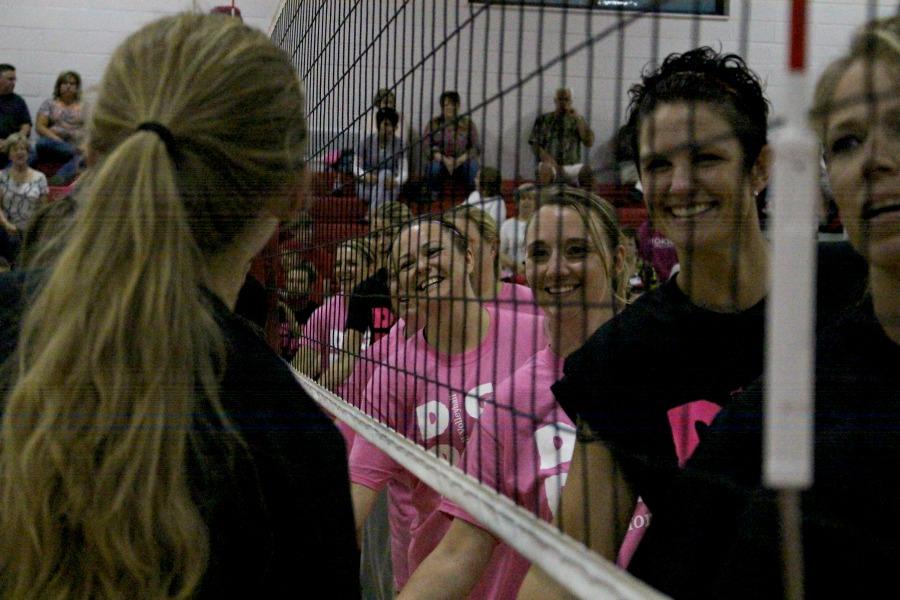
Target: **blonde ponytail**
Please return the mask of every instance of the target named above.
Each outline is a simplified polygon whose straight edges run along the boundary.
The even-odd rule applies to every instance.
[[[154,23],[133,36],[115,53],[103,82],[90,140],[103,159],[86,181],[68,238],[24,317],[12,371],[14,382],[4,401],[0,453],[0,598],[66,599],[191,598],[204,578],[210,536],[189,488],[187,469],[194,414],[209,405],[229,432],[228,422],[217,398],[224,353],[223,338],[203,289],[208,258],[235,241],[250,219],[264,211],[276,214],[300,175],[305,131],[302,94],[290,61],[261,34],[226,18],[185,14]],[[142,120],[155,120],[170,128],[179,146],[178,163],[157,132],[136,130]],[[249,114],[236,116],[248,96],[255,93],[259,106]],[[227,443],[241,443],[233,430]]]

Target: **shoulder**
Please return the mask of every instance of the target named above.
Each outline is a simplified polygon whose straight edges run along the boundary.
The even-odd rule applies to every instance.
[[[38,113],[49,113],[54,105],[54,100],[51,98],[46,98],[41,104],[38,109]]]

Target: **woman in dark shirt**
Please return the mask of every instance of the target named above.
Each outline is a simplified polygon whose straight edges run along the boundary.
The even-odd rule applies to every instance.
[[[358,597],[357,562],[344,449],[340,435],[302,389],[282,361],[232,311],[249,262],[275,231],[278,221],[297,210],[306,136],[303,93],[290,59],[261,33],[227,17],[186,14],[155,21],[127,39],[113,54],[102,83],[89,137],[93,166],[80,192],[75,220],[54,263],[27,283],[23,274],[0,278],[0,360],[4,360],[2,429],[0,447],[0,597],[108,598],[283,597],[295,595]]]
[[[900,548],[900,319],[900,97],[900,16],[871,22],[854,38],[849,52],[826,69],[816,89],[813,124],[821,139],[831,187],[850,241],[868,261],[869,294],[822,330],[816,344],[814,466],[813,485],[801,494],[802,581],[807,598],[896,598],[898,586],[895,567]],[[670,489],[666,509],[658,513],[650,532],[635,557],[634,573],[675,598],[785,598],[780,523],[775,491],[762,487],[763,385],[759,383],[724,409],[717,417],[683,474]]]
[[[560,523],[564,530],[613,561],[626,539],[628,523],[640,497],[650,510],[663,498],[666,480],[692,452],[697,440],[697,423],[708,423],[735,392],[761,375],[768,247],[759,225],[754,198],[767,184],[770,152],[766,144],[768,104],[757,77],[738,56],[703,48],[670,56],[631,90],[629,125],[650,215],[656,228],[675,244],[682,268],[676,277],[642,297],[595,332],[582,348],[567,357],[563,379],[552,387],[557,400],[580,430],[561,505]],[[544,594],[533,581],[525,587],[535,598]],[[631,538],[641,533],[632,528]]]

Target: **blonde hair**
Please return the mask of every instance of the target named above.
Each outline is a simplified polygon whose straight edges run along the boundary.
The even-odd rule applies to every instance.
[[[900,64],[900,15],[874,20],[866,24],[854,35],[847,53],[827,67],[817,82],[814,95],[813,107],[810,113],[810,123],[820,138],[824,142],[830,114],[834,110],[833,101],[834,94],[840,81],[847,69],[861,59],[869,62],[882,61],[890,65],[896,70]],[[866,90],[859,90],[860,98],[866,94]]]
[[[18,132],[10,135],[0,144],[0,147],[4,153],[8,153],[16,147],[20,146],[27,150],[29,149],[29,143],[27,137]]]
[[[376,219],[386,221],[390,227],[399,227],[412,220],[412,213],[408,206],[398,201],[388,201],[377,206],[370,211],[370,219],[374,220]]]
[[[625,262],[616,265],[617,250],[623,243],[623,235],[619,225],[615,209],[608,201],[597,195],[579,188],[563,185],[552,185],[541,189],[539,207],[556,206],[572,209],[580,216],[590,235],[593,243],[599,252],[611,285],[614,309],[622,307],[628,303],[628,284],[631,274],[631,267]],[[531,226],[538,211],[535,212],[526,225],[526,233]]]
[[[473,205],[464,204],[444,211],[443,219],[451,221],[462,218],[465,222],[462,232],[467,236],[470,227],[477,231],[484,242],[496,248],[499,244],[499,235],[497,223],[493,217],[485,211]],[[494,262],[494,279],[499,278],[499,253],[497,251]]]
[[[347,240],[339,244],[336,249],[337,251],[345,247],[350,249],[352,253],[362,256],[368,265],[375,261],[375,254],[369,241],[367,233],[366,235],[361,237]]]
[[[23,319],[17,351],[9,363],[13,384],[5,399],[0,446],[0,587],[2,598],[190,598],[198,591],[208,561],[209,533],[191,493],[187,476],[194,412],[214,410],[226,431],[219,439],[237,451],[241,442],[218,401],[218,382],[224,359],[224,342],[209,302],[201,288],[207,277],[207,259],[239,243],[243,232],[262,215],[286,214],[296,201],[289,191],[301,182],[306,135],[303,94],[290,58],[260,33],[234,19],[212,15],[185,14],[156,21],[129,37],[114,53],[102,81],[90,129],[91,146],[100,160],[85,180],[69,238]],[[167,143],[159,133],[137,129],[150,120],[167,128],[175,139]]]

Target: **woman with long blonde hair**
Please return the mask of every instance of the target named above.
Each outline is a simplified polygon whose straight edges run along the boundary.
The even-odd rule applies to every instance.
[[[103,79],[89,134],[93,165],[79,192],[79,206],[63,247],[48,268],[36,274],[0,277],[0,360],[3,364],[2,427],[0,434],[0,595],[4,598],[158,598],[283,597],[299,589],[344,597],[358,595],[357,563],[343,443],[337,430],[304,392],[286,366],[233,310],[249,262],[275,231],[277,223],[298,208],[307,134],[303,93],[290,59],[261,33],[224,16],[185,14],[156,21],[129,37],[113,54]]]

